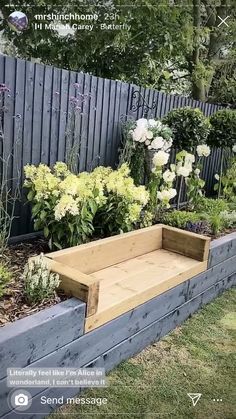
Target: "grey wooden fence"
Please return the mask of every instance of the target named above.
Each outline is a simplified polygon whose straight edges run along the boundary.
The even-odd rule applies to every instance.
[[[143,116],[150,117],[162,117],[172,109],[185,106],[198,107],[208,116],[218,110],[219,106],[190,99],[186,97],[171,95],[119,81],[100,78],[79,72],[75,72],[44,65],[6,56],[0,55],[0,83],[4,84],[1,94],[1,120],[4,133],[0,150],[3,157],[11,155],[8,168],[8,177],[13,189],[19,179],[23,182],[23,167],[28,163],[37,164],[41,162],[51,165],[58,160],[63,161],[73,145],[75,150],[79,146],[78,170],[90,170],[97,165],[116,165],[121,134],[121,122],[131,117],[135,119]],[[29,208],[23,197],[17,205],[15,222],[11,234],[15,236],[33,231]],[[212,188],[213,176],[219,166],[220,151],[216,150],[204,168],[204,176],[207,180],[208,191]]]

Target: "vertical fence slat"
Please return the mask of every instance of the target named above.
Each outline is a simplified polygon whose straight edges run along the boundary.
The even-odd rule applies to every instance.
[[[105,164],[106,148],[107,137],[108,125],[108,118],[107,118],[109,111],[110,90],[110,80],[106,79],[104,81],[103,101],[102,122],[101,131],[100,148],[99,152],[100,158],[100,164],[103,165]]]
[[[13,146],[13,161],[12,184],[12,190],[13,194],[20,194],[19,198],[22,199],[22,193],[21,195],[22,185],[22,163],[23,141],[23,133],[24,125],[23,127],[24,115],[25,87],[25,68],[26,64],[24,60],[16,60],[16,75],[15,98],[15,109],[13,117],[13,122],[14,126],[13,133],[14,131]],[[19,219],[21,208],[19,199],[17,199],[15,203],[15,217],[16,217],[13,221],[12,230],[12,234],[20,234],[20,226]]]
[[[35,64],[31,62],[26,62],[25,77],[25,101],[24,105],[23,138],[22,171],[22,177],[23,175],[23,170],[24,166],[32,162],[31,158],[32,154],[32,142],[33,120],[33,112],[34,90]],[[21,234],[31,232],[33,228],[31,219],[30,212],[29,204],[26,203],[26,197],[21,204],[20,222],[21,226]]]
[[[50,144],[50,153],[49,157],[50,161],[50,165],[55,164],[57,157],[59,129],[60,104],[60,94],[61,74],[61,70],[57,68],[53,68],[53,75],[52,100],[52,104],[51,121]]]
[[[114,148],[113,160],[111,163],[114,168],[115,165],[118,161],[119,149],[121,138],[120,127],[121,125],[119,117],[120,115],[120,104],[121,86],[122,86],[121,82],[117,81],[116,85],[116,89],[115,108],[114,121],[113,140],[113,150]]]
[[[40,162],[41,155],[42,133],[43,108],[43,92],[44,74],[45,66],[39,64],[35,64],[34,92],[33,107],[33,113],[32,117],[33,119],[32,142],[32,163],[37,164],[41,163]]]
[[[5,93],[4,102],[4,119],[3,123],[4,127],[3,157],[4,161],[7,162],[7,172],[9,181],[9,185],[11,188],[12,183],[13,169],[12,156],[14,145],[13,141],[14,137],[14,124],[13,120],[15,109],[15,82],[16,72],[15,68],[16,64],[16,60],[11,57],[6,57],[5,62],[5,82],[6,86],[11,90]]]
[[[97,77],[92,76],[91,78],[91,82],[90,91],[91,95],[89,100],[90,102],[90,108],[88,124],[88,133],[87,154],[87,158],[86,167],[88,171],[91,171],[93,167],[94,168],[97,163],[96,159],[94,159],[94,136],[95,130],[96,108],[96,103],[97,89],[98,81]]]
[[[114,153],[114,148],[112,147],[113,143],[113,130],[114,126],[115,106],[115,102],[116,94],[115,96],[116,90],[116,83],[115,81],[111,81],[110,86],[110,95],[109,108],[108,121],[107,142],[106,153],[105,160],[105,164],[109,167],[112,163],[115,152]]]
[[[102,116],[103,96],[103,85],[104,81],[102,78],[98,78],[97,83],[97,91],[96,104],[95,115],[94,140],[93,161],[96,166],[100,164],[100,140],[101,136]]]
[[[41,162],[46,164],[50,164],[50,135],[51,119],[52,111],[53,113],[52,106],[52,97],[53,83],[52,85],[53,79],[53,68],[49,66],[45,66],[44,80],[43,101],[43,112],[42,129],[42,133],[41,156]]]
[[[80,159],[79,170],[82,171],[86,170],[87,153],[88,147],[88,125],[89,121],[90,105],[90,92],[91,88],[90,86],[91,80],[91,76],[85,73],[84,78],[84,83],[83,94],[84,94],[82,106],[81,121],[81,129],[80,136],[81,140],[80,147]]]
[[[65,157],[65,150],[66,132],[68,108],[68,103],[69,81],[69,71],[67,70],[62,70],[61,73],[61,77],[60,96],[59,101],[60,99],[60,109],[59,128],[58,147],[57,160],[59,161],[63,161]]]

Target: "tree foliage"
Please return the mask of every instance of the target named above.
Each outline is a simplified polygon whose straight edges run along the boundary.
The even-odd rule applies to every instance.
[[[232,61],[232,51],[235,51],[235,36],[236,28],[234,20],[236,6],[234,0],[182,0],[180,4],[164,0],[157,2],[153,0],[145,0],[141,3],[135,0],[129,6],[125,0],[92,1],[85,5],[75,0],[69,0],[63,6],[59,0],[47,4],[41,0],[36,0],[33,7],[16,0],[13,7],[9,7],[1,0],[0,5],[3,17],[0,28],[3,32],[3,36],[8,40],[6,53],[13,53],[22,58],[39,60],[45,63],[69,69],[88,72],[98,76],[122,80],[171,92],[192,94],[195,99],[205,100],[210,96],[212,100],[232,102],[235,91],[232,69],[228,63]],[[40,30],[35,28],[35,15],[50,13],[58,14],[73,13],[82,14],[97,13],[99,17],[95,23],[92,31],[80,30],[70,31],[65,35],[44,27]],[[26,13],[30,23],[29,28],[20,35],[8,27],[6,20],[10,12],[18,9]],[[101,29],[100,23],[130,26],[129,31],[126,26],[121,29]],[[217,79],[227,92],[220,95]],[[67,24],[83,24],[86,22],[71,19]],[[220,21],[230,14],[226,25]]]

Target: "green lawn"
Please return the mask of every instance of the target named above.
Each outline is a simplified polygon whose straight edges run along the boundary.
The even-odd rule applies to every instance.
[[[93,417],[102,419],[109,418],[140,418],[203,419],[232,419],[236,417],[236,289],[226,292],[187,321],[180,327],[157,343],[148,347],[137,356],[123,363],[109,374],[109,386],[104,389],[87,390],[82,396],[107,398],[107,406],[65,406],[57,411],[51,418],[62,419],[72,416],[80,419]],[[190,399],[186,393],[202,393],[202,397],[194,408]],[[222,399],[222,401],[213,401],[213,399]]]

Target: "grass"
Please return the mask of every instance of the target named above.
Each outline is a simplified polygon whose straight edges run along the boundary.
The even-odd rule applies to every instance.
[[[83,419],[92,417],[97,419],[122,418],[132,419],[137,418],[147,419],[151,418],[192,419],[232,419],[236,417],[236,400],[235,396],[236,378],[236,356],[235,352],[236,330],[236,290],[230,290],[200,311],[178,328],[160,341],[148,347],[137,356],[121,364],[109,374],[109,384],[108,388],[88,390],[78,397],[107,398],[107,404],[102,406],[63,406],[49,418],[63,419],[73,417]],[[190,399],[186,393],[202,393],[202,397],[194,408]],[[213,399],[222,399],[222,401],[213,401]]]

